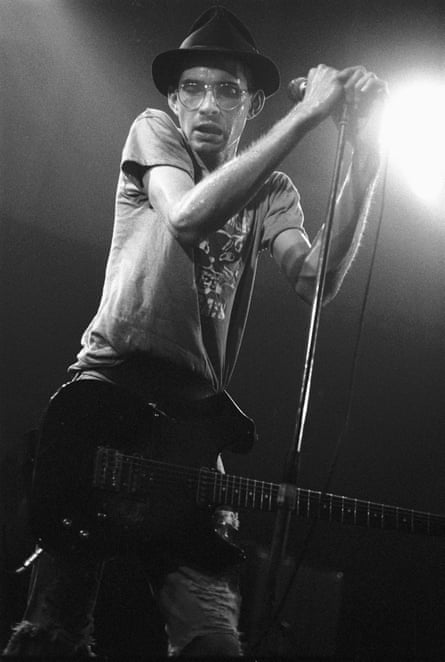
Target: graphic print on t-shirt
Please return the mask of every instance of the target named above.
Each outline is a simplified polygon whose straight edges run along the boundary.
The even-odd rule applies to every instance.
[[[201,242],[197,250],[196,263],[196,274],[200,311],[202,316],[219,320],[225,320],[227,307],[233,295],[244,266],[244,254],[250,225],[247,220],[245,211],[231,218],[223,227]]]

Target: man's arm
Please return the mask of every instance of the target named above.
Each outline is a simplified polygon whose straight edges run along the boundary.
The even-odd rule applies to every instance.
[[[348,138],[353,148],[352,161],[337,199],[331,237],[324,294],[324,302],[328,302],[336,295],[357,251],[366,221],[369,209],[378,180],[382,164],[382,158],[379,140],[381,113],[384,87],[380,82],[376,87],[379,100],[375,105],[375,93],[366,100],[370,107],[366,110],[354,108],[353,90],[350,97],[346,96],[351,109]],[[291,230],[284,231],[275,240],[272,249],[273,256],[296,291],[305,300],[311,303],[314,292],[322,238],[322,228],[312,245],[306,251],[302,245],[301,233]]]
[[[160,166],[147,171],[144,180],[151,202],[167,223],[178,241],[186,245],[196,245],[204,238],[221,227],[235,214],[245,206],[280,162],[292,149],[306,133],[322,119],[314,110],[296,106],[266,134],[244,152],[213,171],[196,185],[186,173],[168,166]]]
[[[360,67],[352,67],[339,72],[329,67],[321,65],[309,71],[307,88],[304,99],[262,137],[244,152],[212,172],[196,185],[187,173],[169,166],[161,166],[148,170],[144,177],[144,183],[151,202],[178,240],[185,245],[194,246],[211,233],[223,226],[227,220],[244,207],[271,173],[307,133],[335,110],[345,93],[359,96],[366,87],[375,84],[376,78]],[[294,284],[298,281],[296,289],[304,298],[309,298],[316,271],[319,240],[315,241],[313,248],[294,232],[290,230],[280,234],[274,242],[274,256],[282,263],[282,253],[286,252],[284,271]],[[332,265],[341,262],[351,252],[351,244],[360,233],[354,225],[356,219],[349,209],[358,195],[347,186],[342,195],[342,221],[336,224]]]
[[[336,295],[357,251],[367,218],[367,213],[378,178],[379,170],[378,164],[370,157],[363,156],[356,152],[353,157],[352,163],[337,200],[331,236],[323,301],[328,302]],[[312,245],[308,245],[298,230],[289,229],[279,234],[273,243],[272,252],[274,258],[297,293],[310,304],[314,293],[322,239],[322,229],[318,234]]]
[[[196,185],[187,174],[167,166],[160,166],[147,171],[144,180],[150,200],[180,242],[187,245],[196,245],[204,237],[223,226],[227,220],[244,207],[275,168],[309,131],[331,113],[343,95],[345,83],[357,68],[346,69],[340,72],[327,66],[321,65],[309,72],[308,85],[304,100],[294,107],[263,136],[245,151],[212,172]]]

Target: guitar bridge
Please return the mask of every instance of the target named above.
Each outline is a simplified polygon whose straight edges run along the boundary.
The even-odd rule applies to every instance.
[[[121,485],[123,465],[123,455],[114,449],[101,446],[97,449],[94,473],[93,486],[105,490],[119,492],[121,489]]]

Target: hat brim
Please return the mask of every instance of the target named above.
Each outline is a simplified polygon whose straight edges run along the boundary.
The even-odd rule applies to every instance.
[[[251,70],[257,89],[262,89],[268,98],[280,88],[280,76],[277,66],[268,58],[258,53],[251,53],[244,51],[236,51],[222,48],[212,49],[205,47],[194,47],[189,49],[176,49],[162,53],[153,59],[152,68],[153,80],[157,88],[163,95],[167,96],[169,89],[175,82],[181,66],[186,58],[192,55],[205,54],[212,56],[223,55],[238,60],[247,64]]]

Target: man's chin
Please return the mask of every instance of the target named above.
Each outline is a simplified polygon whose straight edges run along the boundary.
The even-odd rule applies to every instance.
[[[215,158],[219,155],[222,155],[224,151],[224,145],[221,143],[212,142],[208,141],[194,140],[191,144],[192,148],[199,156],[204,157],[206,156]]]
[[[203,150],[214,152],[223,151],[224,147],[224,140],[219,136],[211,134],[208,138],[207,136],[201,137],[195,137],[192,141],[192,145],[195,149],[200,151]]]

